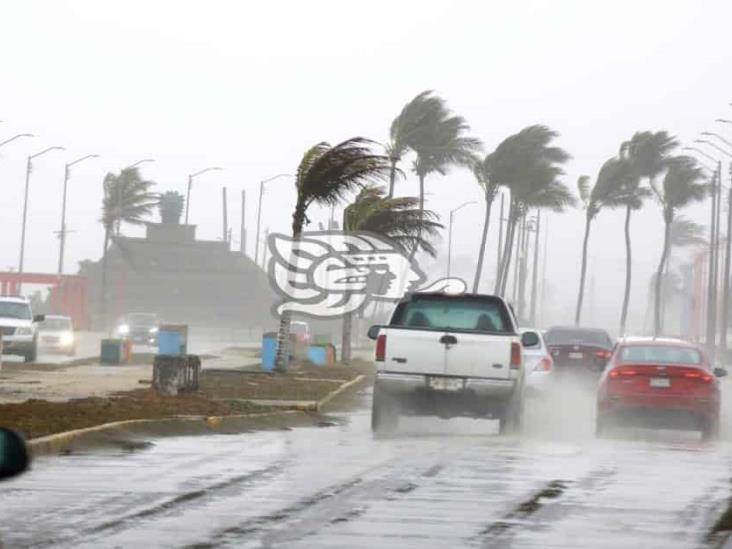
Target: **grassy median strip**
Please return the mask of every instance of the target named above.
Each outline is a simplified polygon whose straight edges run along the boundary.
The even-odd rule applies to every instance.
[[[368,369],[368,365],[317,367],[306,364],[293,366],[287,374],[276,374],[254,371],[228,370],[203,370],[201,378],[201,386],[198,392],[170,396],[158,395],[151,387],[116,393],[108,397],[91,397],[60,402],[32,399],[19,403],[0,404],[0,425],[17,430],[29,439],[126,420],[147,419],[161,419],[179,416],[221,416],[259,413],[272,409],[256,401],[278,401],[280,409],[290,400],[294,409],[303,401],[319,401],[344,384],[356,378]]]

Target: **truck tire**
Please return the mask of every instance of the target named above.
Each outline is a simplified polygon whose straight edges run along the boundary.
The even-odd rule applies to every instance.
[[[371,422],[372,430],[375,434],[391,433],[395,431],[398,425],[398,413],[395,404],[391,398],[383,392],[384,391],[375,383],[373,394]]]
[[[499,431],[500,435],[517,434],[521,432],[523,425],[523,400],[520,396],[516,396],[511,398],[511,399],[499,418]]]

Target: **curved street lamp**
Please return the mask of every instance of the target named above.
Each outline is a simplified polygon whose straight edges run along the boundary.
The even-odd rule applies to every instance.
[[[21,133],[1,142],[0,143],[0,147],[1,147],[14,141],[20,138],[27,137],[34,137],[34,135],[29,133]]]
[[[61,224],[59,234],[60,243],[59,248],[58,273],[59,275],[63,275],[63,269],[66,234],[66,215],[67,193],[68,182],[70,174],[70,168],[75,165],[85,160],[100,157],[96,154],[90,154],[65,164],[63,186],[62,201]]]
[[[25,183],[24,200],[22,220],[22,226],[20,248],[19,266],[18,271],[19,273],[23,273],[24,263],[24,254],[27,217],[28,201],[30,177],[33,159],[37,158],[49,152],[56,150],[65,150],[65,148],[60,146],[54,146],[45,149],[37,153],[27,156]]]
[[[461,209],[469,205],[478,203],[475,201],[470,201],[464,203],[450,211],[449,218],[448,241],[448,250],[447,273],[447,278],[449,278],[451,273],[451,261],[452,239],[452,230],[454,218],[454,214]]]
[[[185,213],[185,224],[188,225],[189,215],[190,197],[193,180],[196,177],[204,173],[211,171],[220,171],[223,169],[219,167],[208,167],[197,172],[193,173],[188,176],[187,192],[186,196]]]
[[[267,183],[283,177],[294,177],[294,175],[281,173],[260,181],[260,189],[257,213],[257,222],[255,246],[255,256],[254,261],[257,265],[258,257],[258,253],[260,236],[262,204],[264,189],[264,185]]]

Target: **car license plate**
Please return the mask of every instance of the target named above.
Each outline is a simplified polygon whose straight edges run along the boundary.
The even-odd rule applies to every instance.
[[[430,379],[430,387],[435,390],[446,391],[457,391],[462,389],[463,385],[462,379],[450,378],[434,377]]]
[[[668,378],[650,378],[650,386],[653,387],[667,388],[670,387],[670,379]]]
[[[571,359],[582,359],[584,355],[580,352],[569,352],[568,354],[568,358]]]

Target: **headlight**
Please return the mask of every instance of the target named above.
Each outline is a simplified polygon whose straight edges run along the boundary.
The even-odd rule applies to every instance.
[[[149,329],[149,333],[157,333],[158,331],[158,327],[153,327]]]
[[[121,334],[128,334],[129,332],[129,326],[124,324],[118,327],[118,332]]]
[[[72,345],[74,341],[74,337],[73,333],[69,332],[66,332],[61,335],[60,340],[61,344],[64,345]]]

